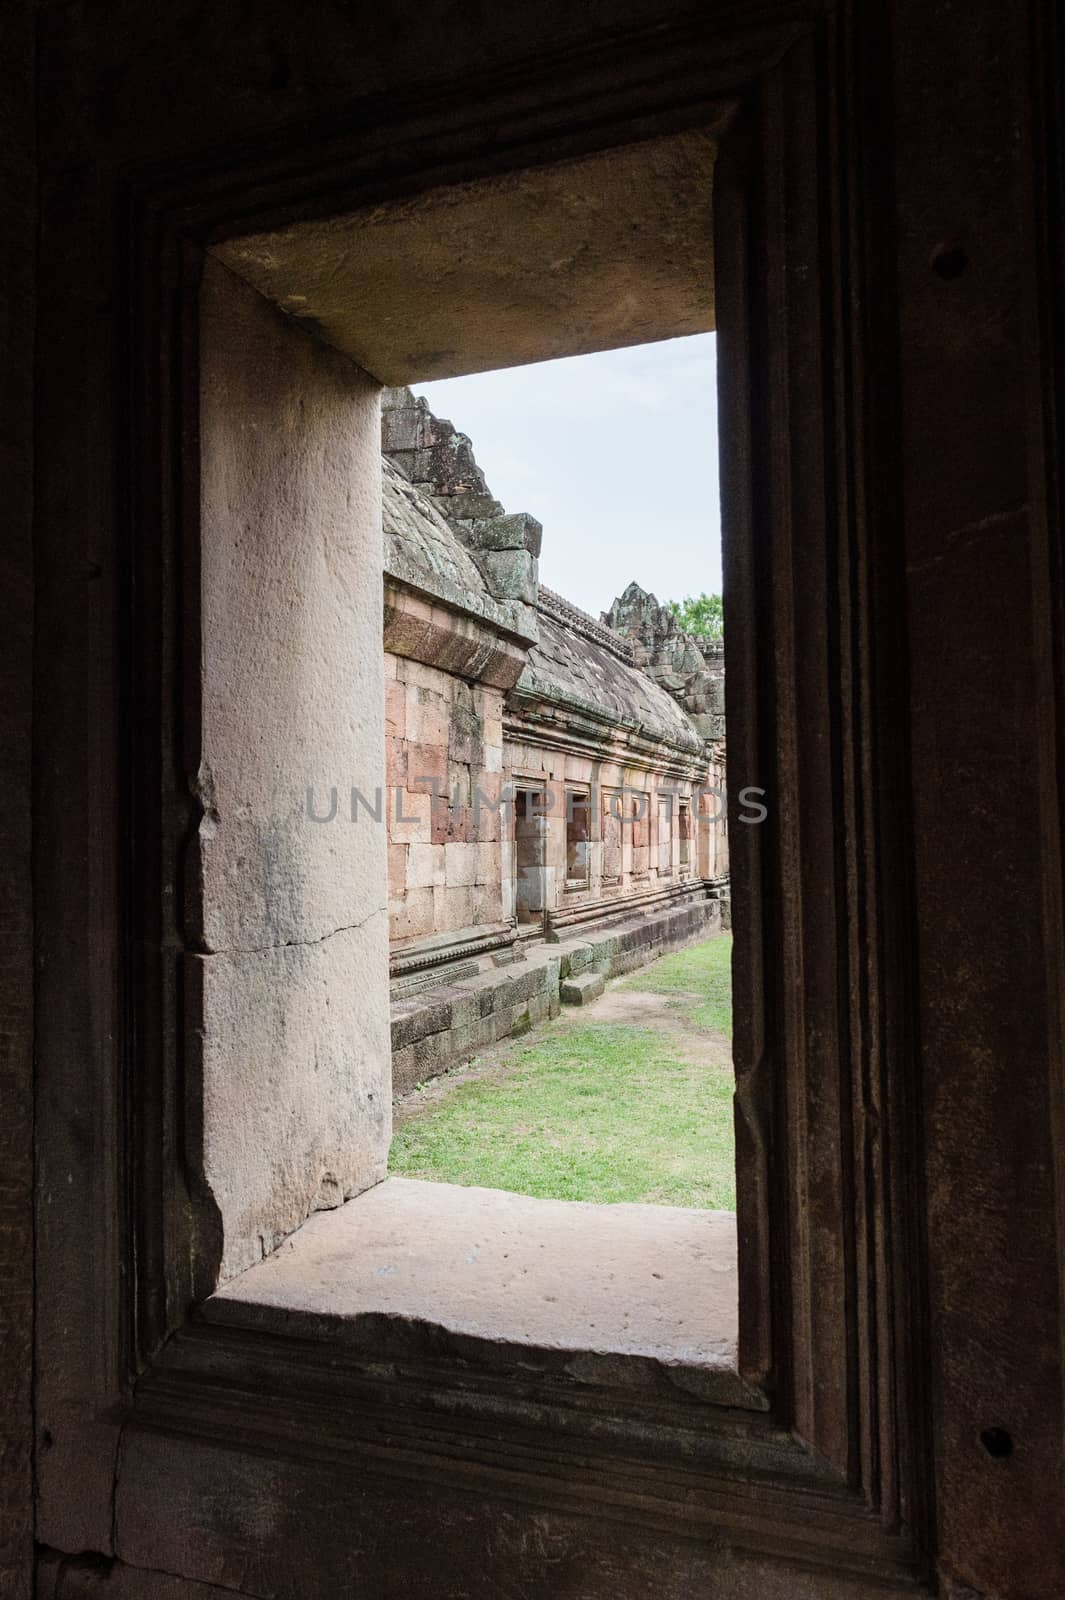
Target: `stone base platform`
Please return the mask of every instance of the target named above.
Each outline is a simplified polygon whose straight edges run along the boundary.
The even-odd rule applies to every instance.
[[[462,964],[462,977],[449,984],[446,974],[429,989],[393,1000],[391,1016],[393,1094],[397,1096],[506,1037],[522,1034],[535,1024],[560,1014],[562,983],[586,972],[615,977],[669,952],[721,932],[721,907],[717,898],[692,898],[624,918],[615,912],[608,925],[583,926],[553,943],[537,940],[522,943],[504,957],[497,954]]]
[[[580,1005],[588,1004],[603,995],[606,980],[602,972],[593,970],[587,972],[579,973],[563,980],[560,989],[560,997],[563,1004]]]
[[[201,1308],[206,1322],[301,1339],[323,1340],[378,1359],[459,1356],[468,1361],[566,1377],[570,1383],[617,1383],[747,1405],[752,1398],[736,1372],[737,1318],[736,1226],[734,1213],[636,1204],[609,1205],[540,1199],[495,1190],[391,1178],[335,1211],[318,1213],[266,1259],[221,1288]]]

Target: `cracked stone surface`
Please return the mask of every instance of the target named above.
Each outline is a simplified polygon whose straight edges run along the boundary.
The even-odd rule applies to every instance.
[[[203,1032],[204,1084],[202,1170],[220,1212],[223,1230],[222,1279],[259,1260],[315,1210],[338,1205],[384,1177],[391,1126],[389,1051],[370,1024],[387,989],[386,911],[382,908],[361,927],[338,931],[314,944],[294,944],[260,952],[220,954],[189,958],[189,984],[209,1025]]]
[[[381,901],[386,872],[383,829],[351,822],[351,786],[371,794],[384,769],[382,533],[376,384],[352,364],[314,342],[212,262],[204,287],[203,427],[202,738],[196,785],[203,808],[195,882],[201,925],[189,931],[202,951],[254,951],[316,940],[357,923]]]
[[[537,1351],[546,1363],[591,1382],[609,1378],[612,1362],[665,1364],[673,1380],[693,1389],[734,1382],[738,1314],[734,1213],[630,1204],[608,1205],[540,1199],[489,1189],[391,1178],[337,1211],[313,1218],[270,1257],[226,1285],[203,1307],[207,1320],[307,1337],[324,1337],[385,1353],[469,1346],[479,1357],[528,1362]]]
[[[387,986],[386,829],[367,818],[351,820],[351,786],[370,794],[385,772],[378,386],[351,362],[312,340],[213,262],[204,282],[202,737],[193,789],[203,810],[190,869],[188,948],[184,964],[190,1080],[188,1156],[215,1204],[221,1279],[259,1260],[317,1209],[336,1206],[382,1178],[390,1139],[390,1055]]]

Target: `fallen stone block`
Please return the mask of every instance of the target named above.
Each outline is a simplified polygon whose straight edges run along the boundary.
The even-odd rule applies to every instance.
[[[605,989],[605,978],[601,972],[589,971],[566,979],[561,983],[560,997],[563,1004],[585,1005],[602,995]]]

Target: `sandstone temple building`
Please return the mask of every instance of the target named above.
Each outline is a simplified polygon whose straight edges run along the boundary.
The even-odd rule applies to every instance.
[[[388,835],[394,1087],[401,1092],[460,1056],[602,991],[605,977],[719,928],[728,911],[723,660],[720,645],[683,635],[671,613],[633,582],[599,622],[538,582],[541,525],[527,513],[510,514],[493,498],[466,437],[405,388],[385,390],[382,410]]]

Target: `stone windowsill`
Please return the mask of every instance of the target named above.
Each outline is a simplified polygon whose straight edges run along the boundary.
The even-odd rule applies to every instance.
[[[450,1356],[466,1364],[540,1372],[582,1383],[677,1389],[720,1404],[760,1405],[736,1372],[737,1304],[735,1218],[731,1212],[543,1200],[492,1190],[391,1178],[335,1211],[318,1213],[269,1257],[223,1286],[200,1309],[207,1322],[334,1344],[374,1359]]]

